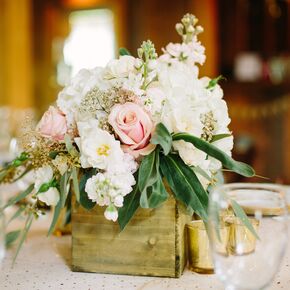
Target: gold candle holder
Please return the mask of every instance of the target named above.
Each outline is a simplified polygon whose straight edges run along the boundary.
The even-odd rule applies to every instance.
[[[244,255],[249,254],[255,251],[256,243],[256,238],[250,230],[245,226],[241,220],[236,217],[230,217],[225,220],[225,224],[229,227],[229,235],[228,242],[227,246],[228,254],[233,255]],[[250,221],[256,233],[259,225],[259,220],[253,218],[249,218],[249,222]]]
[[[188,238],[188,249],[189,265],[189,269],[195,272],[206,274],[210,274],[214,272],[214,268],[210,250],[210,245],[206,229],[203,221],[199,220],[195,220],[187,224]]]

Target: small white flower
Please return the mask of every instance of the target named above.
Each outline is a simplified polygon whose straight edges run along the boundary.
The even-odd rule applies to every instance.
[[[58,204],[60,197],[59,192],[56,187],[51,187],[45,192],[39,193],[37,196],[37,198],[41,201],[45,203],[49,206],[54,206]]]
[[[48,165],[47,165],[40,168],[35,171],[35,183],[34,187],[37,193],[43,183],[49,183],[53,178],[53,169]]]
[[[111,206],[107,207],[104,213],[105,218],[108,220],[117,221],[118,217],[118,212],[115,206],[113,205],[109,205]]]

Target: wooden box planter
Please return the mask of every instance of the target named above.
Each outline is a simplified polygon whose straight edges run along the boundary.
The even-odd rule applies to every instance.
[[[103,213],[103,208],[96,206],[93,210],[89,211],[85,210],[81,206],[73,208],[72,217],[72,271],[105,273],[138,275],[172,277],[180,277],[187,262],[186,247],[186,235],[185,224],[191,219],[178,204],[175,199],[171,198],[158,209],[139,209],[133,218],[121,233],[118,224],[105,220]]]

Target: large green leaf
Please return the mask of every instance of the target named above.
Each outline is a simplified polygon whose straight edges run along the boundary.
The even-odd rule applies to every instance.
[[[155,131],[150,141],[153,144],[159,145],[162,147],[164,155],[170,154],[168,153],[170,152],[172,145],[172,137],[171,135],[165,126],[161,123],[160,123],[156,125]]]
[[[23,199],[29,194],[31,193],[34,188],[34,184],[31,184],[27,189],[14,197],[10,199],[6,205],[5,204],[4,209],[12,205],[13,205]]]
[[[124,197],[124,202],[122,207],[118,209],[118,222],[121,230],[123,230],[129,222],[134,215],[139,206],[140,194],[140,193],[137,182],[133,188],[133,191]]]
[[[198,149],[206,153],[210,156],[213,157],[221,162],[226,168],[230,169],[239,174],[246,177],[251,177],[255,175],[255,172],[253,168],[245,163],[236,161],[229,156],[225,153],[215,146],[199,138],[186,133],[178,133],[173,135],[173,140],[183,140],[187,142],[191,143]]]
[[[87,194],[85,191],[85,186],[88,179],[92,177],[95,173],[96,172],[95,169],[91,169],[91,170],[85,172],[82,176],[80,180],[79,186],[80,196],[80,202],[81,206],[88,210],[91,210],[96,204],[96,203],[89,199]]]
[[[207,212],[208,196],[206,192],[203,188],[198,179],[192,170],[186,165],[183,162],[178,155],[171,154],[167,156],[162,156],[160,164],[162,172],[168,182],[170,187],[174,193],[177,199],[183,202],[186,206],[190,206],[203,220],[207,221]]]
[[[151,187],[150,186],[147,190],[147,199],[148,205],[147,203],[147,208],[156,208],[158,207],[164,202],[168,199],[169,195],[162,181],[162,179],[160,175],[158,179]],[[145,207],[141,205],[141,200],[140,198],[140,203],[141,207]]]
[[[138,184],[140,192],[142,193],[148,187],[152,185],[156,182],[158,178],[159,164],[159,151],[160,150],[156,149],[148,155],[144,157],[139,168],[138,180]]]

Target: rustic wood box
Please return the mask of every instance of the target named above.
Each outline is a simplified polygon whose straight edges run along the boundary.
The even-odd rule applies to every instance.
[[[72,267],[73,271],[104,273],[172,277],[180,277],[187,262],[186,248],[186,236],[185,223],[191,219],[174,199],[172,197],[158,209],[139,209],[133,218],[124,230],[121,233],[118,224],[105,220],[103,213],[103,208],[96,206],[93,210],[88,211],[79,206],[73,208],[72,217]]]

